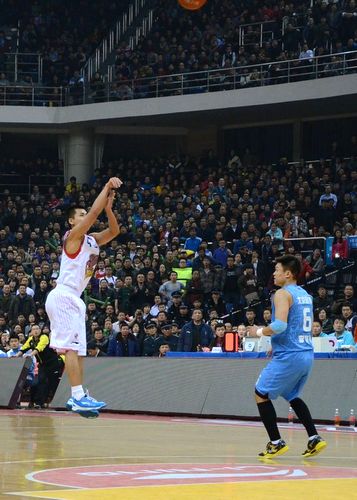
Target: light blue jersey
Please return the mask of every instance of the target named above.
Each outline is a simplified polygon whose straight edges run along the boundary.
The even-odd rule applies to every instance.
[[[282,288],[291,294],[293,301],[289,310],[288,321],[288,325],[286,329],[283,333],[279,333],[272,335],[271,340],[273,355],[282,353],[310,351],[313,351],[311,336],[312,323],[313,319],[312,298],[304,289],[297,285],[287,285]],[[272,306],[272,321],[275,321],[275,310],[273,301]]]
[[[293,300],[289,312],[286,330],[282,333],[277,333],[271,336],[271,343],[273,351],[273,357],[269,364],[265,367],[259,376],[255,388],[258,395],[271,399],[275,399],[280,396],[289,401],[298,398],[310,374],[314,359],[314,352],[312,346],[311,334],[312,320],[312,298],[302,287],[295,285],[289,285],[282,287],[289,292]],[[275,320],[274,303],[273,304],[273,321]]]

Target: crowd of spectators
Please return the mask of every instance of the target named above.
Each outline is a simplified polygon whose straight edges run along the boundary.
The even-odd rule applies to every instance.
[[[314,57],[357,50],[357,11],[355,1],[314,1],[312,8],[310,1],[283,1],[271,0],[262,2],[241,0],[237,2],[212,0],[202,9],[194,13],[181,9],[175,0],[160,0],[155,11],[155,22],[149,36],[141,39],[133,51],[123,42],[117,49],[114,84],[111,88],[110,99],[123,100],[157,95],[161,96],[199,92],[225,90],[307,79],[315,74]],[[356,71],[356,59],[352,54],[344,64],[342,57],[338,55],[319,61],[317,71],[318,77],[340,75],[345,71]],[[289,68],[285,62],[292,59],[297,60]],[[93,80],[96,86],[101,77],[98,73]],[[262,73],[258,65],[267,63]],[[207,70],[216,70],[207,78]],[[258,23],[264,23],[263,34]],[[272,61],[280,64],[269,65]]]
[[[53,0],[20,1],[14,0],[10,2],[2,2],[2,6],[4,17],[8,23],[19,27],[19,53],[40,53],[43,58],[43,83],[50,85],[69,85],[72,79],[76,79],[79,71],[89,57],[127,6],[126,2],[116,2],[112,0],[103,0],[99,3],[95,3],[85,0],[74,2],[67,0],[58,1]]]
[[[18,70],[14,71],[13,58],[1,58],[1,53],[9,51],[9,47],[3,32],[0,33],[0,104],[17,105],[44,105],[59,106],[65,103],[65,95],[62,88],[67,88],[71,101],[76,102],[83,93],[84,81],[80,73],[81,69],[121,14],[127,7],[127,3],[110,0],[102,0],[99,4],[84,0],[77,2],[66,0],[59,2],[54,0],[16,1],[2,3],[3,17],[9,25],[19,26],[18,52],[25,55],[18,58]],[[41,54],[41,68],[39,68],[37,58],[26,58],[27,54]],[[16,76],[16,88],[9,87]],[[43,81],[38,82],[39,72]],[[19,64],[23,58],[25,64]],[[52,88],[44,89],[43,86]]]
[[[181,8],[176,0],[157,0],[154,4],[154,24],[149,34],[140,38],[133,49],[124,38],[116,49],[114,77],[108,91],[103,73],[97,73],[86,83],[79,72],[125,7],[124,3],[103,0],[99,6],[85,0],[78,2],[47,0],[38,0],[34,2],[11,2],[6,8],[10,11],[13,22],[20,21],[20,51],[39,53],[43,56],[43,84],[54,89],[49,96],[38,90],[36,96],[32,96],[33,81],[30,75],[18,75],[18,90],[6,94],[6,103],[11,104],[62,105],[65,99],[70,103],[84,102],[84,84],[89,86],[85,92],[90,101],[123,100],[159,95],[169,95],[230,89],[308,79],[310,75],[333,76],[356,70],[356,56],[349,56],[346,62],[338,53],[357,50],[357,9],[355,0],[315,0],[311,6],[311,0],[266,0],[262,2],[246,0],[210,0],[205,7],[194,13]],[[3,94],[1,87],[9,85],[11,78],[5,69],[0,78],[0,100]],[[314,57],[332,54],[336,55],[320,61],[316,70]],[[296,59],[289,69],[284,62]],[[61,87],[69,89],[66,97],[61,92]],[[216,70],[208,79],[206,70]],[[257,66],[267,62],[264,72]],[[263,34],[258,23],[264,23]]]
[[[357,236],[357,178],[356,157],[344,161],[335,155],[329,163],[323,160],[314,164],[289,165],[285,158],[275,165],[259,165],[253,154],[246,153],[242,158],[233,150],[223,163],[210,151],[198,158],[178,157],[147,159],[120,159],[106,163],[81,187],[73,176],[65,187],[58,181],[44,195],[36,185],[29,196],[11,195],[7,189],[0,196],[0,357],[20,356],[31,350],[35,364],[30,376],[30,404],[42,407],[57,384],[64,362],[49,347],[50,326],[44,306],[48,292],[55,286],[59,274],[63,235],[67,228],[66,209],[75,204],[88,209],[105,181],[114,174],[124,180],[114,211],[121,225],[120,235],[100,251],[98,266],[84,294],[89,356],[165,356],[168,351],[210,351],[214,347],[223,347],[224,331],[237,331],[242,343],[250,324],[267,325],[271,320],[270,295],[274,290],[272,275],[276,258],[284,253],[297,254],[303,266],[298,281],[314,295],[314,311],[313,336],[336,336],[339,346],[357,345],[357,298],[355,294],[356,271],[350,271],[350,282],[337,282],[331,288],[326,279],[328,273],[342,268],[350,262],[347,237]],[[310,240],[310,236],[333,237],[332,263],[326,267],[323,240]],[[44,160],[30,163],[36,173],[43,163],[56,169],[61,162]],[[105,218],[98,218],[95,230],[105,228]],[[289,238],[304,238],[299,243]]]

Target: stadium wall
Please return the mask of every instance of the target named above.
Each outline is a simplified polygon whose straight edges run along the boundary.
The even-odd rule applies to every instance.
[[[28,357],[23,359],[7,358],[0,358],[0,407],[15,408],[16,404],[24,386],[28,372],[28,370],[32,363],[32,359]]]
[[[59,156],[64,162],[66,180],[75,174],[79,183],[88,181],[93,169],[99,166],[103,157],[105,139],[110,135],[125,137],[131,136],[134,150],[138,150],[134,138],[140,141],[140,135],[152,135],[148,153],[156,146],[165,155],[166,147],[160,148],[163,138],[170,137],[171,152],[195,155],[210,148],[221,157],[224,153],[225,135],[232,129],[257,126],[280,125],[291,131],[289,142],[284,139],[281,151],[275,147],[273,153],[286,156],[297,161],[303,156],[303,123],[311,120],[353,117],[357,116],[357,75],[353,74],[316,80],[211,93],[81,105],[59,108],[20,106],[2,106],[0,114],[0,133],[57,134]],[[278,140],[268,141],[276,146]],[[265,152],[264,156],[271,157]]]
[[[228,416],[258,418],[254,395],[254,386],[259,373],[268,361],[260,359],[253,360],[213,359],[174,359],[152,358],[131,359],[115,358],[87,358],[84,360],[85,386],[89,387],[92,395],[107,402],[108,409],[123,412],[148,412],[179,415],[190,414],[200,416]],[[305,388],[303,396],[310,408],[315,419],[322,420],[332,420],[335,408],[339,408],[342,419],[347,418],[351,408],[357,408],[357,369],[355,360],[334,360],[315,360],[313,372]],[[69,388],[66,375],[64,375],[51,406],[63,409],[69,396]],[[277,414],[281,418],[287,418],[288,406],[286,402],[280,399],[276,403]]]

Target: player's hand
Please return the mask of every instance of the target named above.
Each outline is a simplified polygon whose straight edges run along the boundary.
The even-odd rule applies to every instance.
[[[247,336],[252,337],[256,337],[257,335],[258,326],[256,325],[252,325],[254,326],[248,326],[247,329]]]
[[[119,189],[123,183],[120,179],[116,177],[111,177],[113,178],[110,178],[107,184],[107,187],[110,189]]]
[[[108,196],[105,208],[106,212],[107,210],[111,210],[112,208],[115,197],[115,191],[113,190],[111,190]]]

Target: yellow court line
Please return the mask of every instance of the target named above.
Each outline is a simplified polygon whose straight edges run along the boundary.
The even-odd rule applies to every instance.
[[[322,500],[357,500],[357,479],[312,479],[308,480],[272,481],[211,484],[143,487],[137,488],[132,487],[122,488],[81,489],[73,490],[53,490],[38,492],[16,492],[23,497],[42,498],[61,500],[183,500],[248,500],[265,500],[270,497],[276,500],[306,500],[306,498]]]

